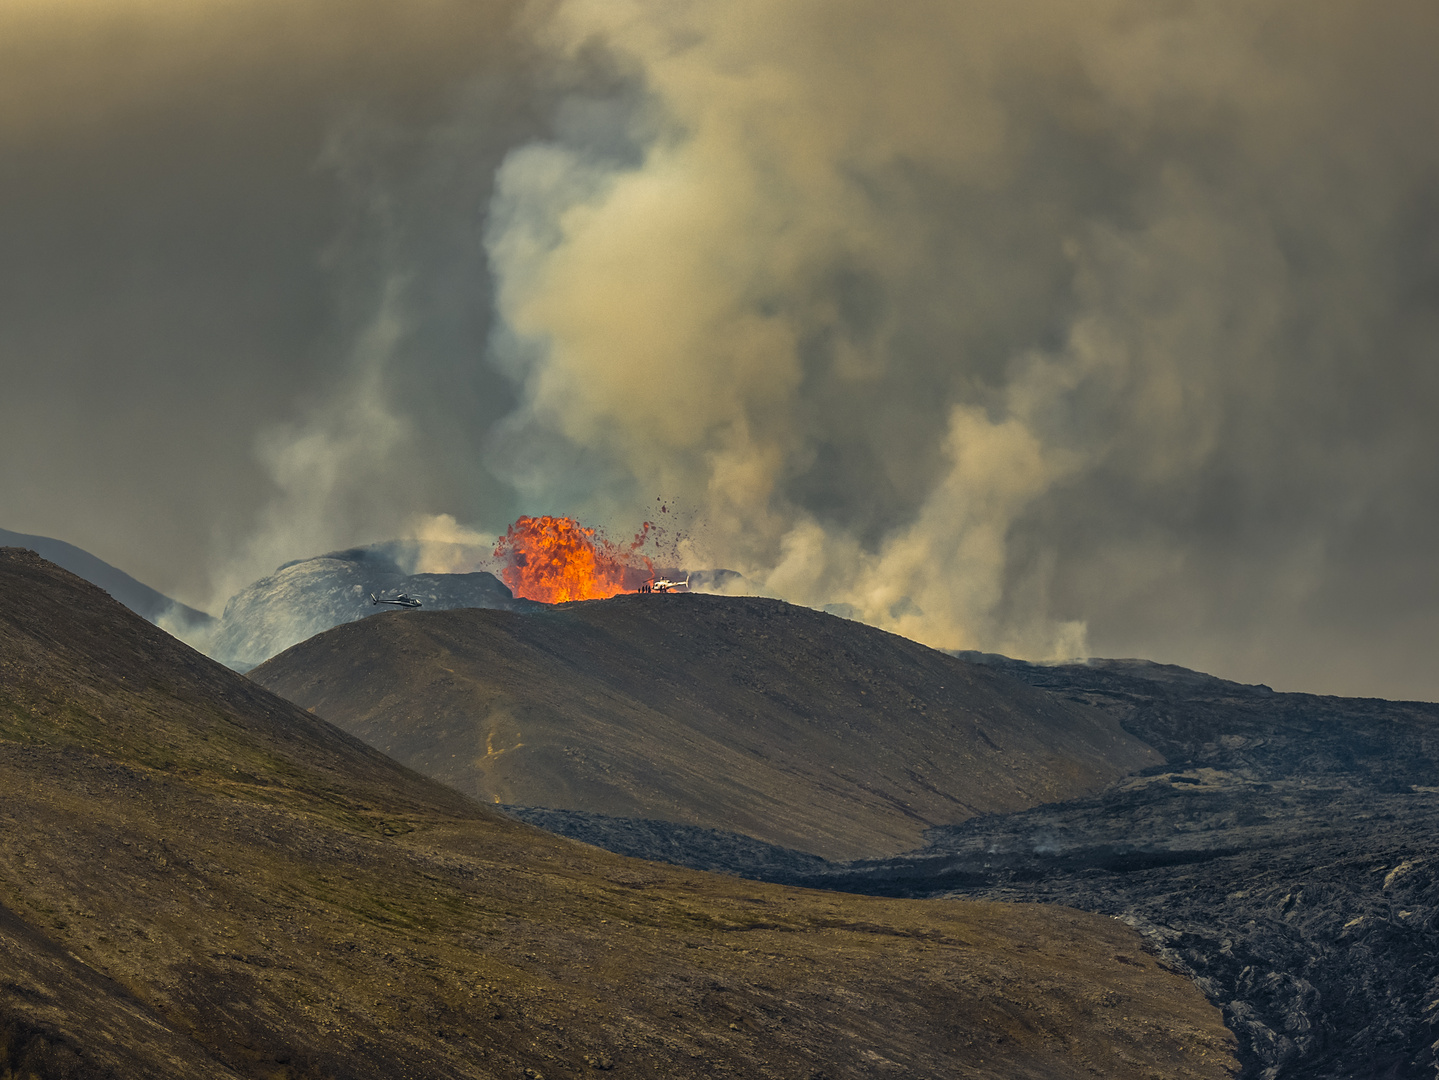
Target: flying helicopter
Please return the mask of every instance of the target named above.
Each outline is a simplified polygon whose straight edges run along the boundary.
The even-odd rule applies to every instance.
[[[689,589],[689,577],[682,582],[673,581],[665,578],[643,584],[637,589],[641,593],[647,593],[656,592],[665,593],[678,588]]]
[[[403,593],[398,594],[393,598],[380,599],[372,592],[370,596],[372,605],[393,605],[408,608],[418,608],[422,606],[422,602]]]

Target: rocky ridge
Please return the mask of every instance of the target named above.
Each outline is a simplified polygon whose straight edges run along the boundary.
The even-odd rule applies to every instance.
[[[486,608],[522,610],[533,603],[516,597],[490,572],[454,573],[406,573],[382,545],[352,549],[284,564],[272,574],[248,585],[229,599],[214,631],[193,642],[209,655],[242,673],[296,644],[335,626],[392,610],[372,603],[371,595],[384,598],[403,593],[420,601],[425,609]]]

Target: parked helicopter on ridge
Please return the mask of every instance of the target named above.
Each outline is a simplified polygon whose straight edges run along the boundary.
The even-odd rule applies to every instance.
[[[675,589],[681,588],[688,589],[690,584],[688,576],[683,582],[674,581],[664,578],[642,584],[637,591],[641,593],[649,593],[654,592],[667,593]]]

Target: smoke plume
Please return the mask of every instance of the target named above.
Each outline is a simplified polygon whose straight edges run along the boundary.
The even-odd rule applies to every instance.
[[[1094,647],[1166,654],[1248,675],[1284,634],[1315,641],[1338,610],[1349,549],[1378,514],[1435,536],[1435,518],[1386,486],[1397,470],[1435,491],[1423,417],[1435,415],[1436,121],[1439,9],[1408,2],[1380,17],[1358,3],[952,3],[860,0],[557,0],[530,8],[533,36],[574,83],[551,138],[513,150],[499,172],[487,233],[502,323],[492,347],[524,398],[492,442],[493,460],[537,499],[564,488],[610,519],[657,491],[698,508],[689,561],[739,569],[754,588],[805,604],[828,605],[934,645],[1060,658]]]
[[[486,431],[516,400],[506,380],[482,363],[490,304],[481,215],[505,151],[545,131],[549,105],[528,47],[511,33],[511,0],[211,0],[21,0],[0,5],[0,369],[0,512],[5,526],[67,539],[191,604],[218,612],[236,589],[291,559],[408,534],[411,521],[441,512],[501,523],[517,509],[480,461]]]
[[[680,547],[673,566],[741,571],[741,587],[844,613],[936,644],[1035,656],[1140,655],[1286,688],[1438,698],[1439,572],[1439,10],[1431,1],[1085,0],[1082,4],[845,0],[13,0],[0,14],[0,526],[70,541],[172,597],[218,612],[231,592],[286,561],[381,541],[408,570],[485,568],[490,542],[521,514],[573,515],[622,537],[654,518]]]

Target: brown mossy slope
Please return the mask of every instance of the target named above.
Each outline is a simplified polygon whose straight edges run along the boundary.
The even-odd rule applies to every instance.
[[[395,613],[341,626],[294,647],[251,672],[251,678],[416,768],[484,801],[660,819],[742,833],[775,844],[838,859],[888,855],[917,847],[926,828],[1085,794],[1128,772],[1163,760],[1100,712],[1038,691],[1006,676],[865,625],[773,600],[702,595],[631,595],[522,613],[489,610]]]
[[[0,1075],[59,1077],[449,1078],[678,1077],[917,1077],[1227,1077],[1234,1060],[1219,1015],[1186,980],[1160,967],[1125,925],[1064,909],[869,899],[764,886],[623,859],[524,827],[406,769],[185,648],[82,582],[29,554],[0,550],[0,1055]]]

